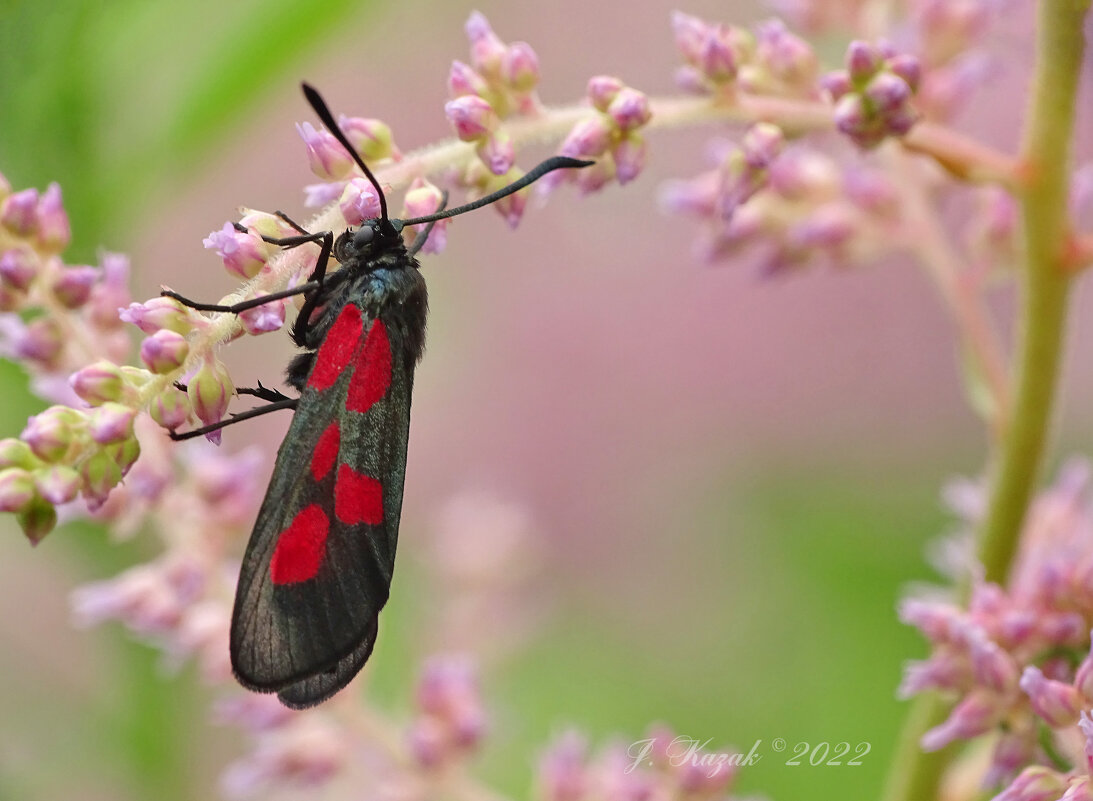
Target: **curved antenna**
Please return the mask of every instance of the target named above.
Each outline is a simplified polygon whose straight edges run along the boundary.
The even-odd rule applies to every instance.
[[[304,81],[301,85],[306,98],[321,121],[335,138],[341,143],[355,162],[362,170],[378,193],[381,210],[381,219],[386,222],[388,218],[386,199],[380,184],[335,121],[328,107],[318,91]]]
[[[445,211],[411,219],[399,220],[404,225],[413,225],[432,222],[462,214],[490,204],[524,188],[548,173],[558,169],[579,168],[590,166],[596,162],[560,156],[555,156],[542,162],[523,176],[512,183],[490,194],[469,203]]]

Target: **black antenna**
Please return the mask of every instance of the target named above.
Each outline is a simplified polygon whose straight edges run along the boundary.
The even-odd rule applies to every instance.
[[[490,194],[464,205],[433,214],[401,221],[405,226],[431,222],[456,216],[490,204],[524,188],[548,173],[558,169],[587,167],[596,162],[561,156],[554,156],[542,162],[523,176],[512,183]]]
[[[317,90],[304,81],[301,85],[306,98],[321,121],[335,138],[343,145],[355,162],[362,170],[377,191],[381,208],[381,218],[386,224],[388,217],[386,199],[378,181],[337,124],[325,102]]]

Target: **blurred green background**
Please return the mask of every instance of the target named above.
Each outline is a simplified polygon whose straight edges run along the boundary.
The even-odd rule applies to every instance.
[[[953,474],[977,474],[983,459],[983,433],[961,397],[951,332],[925,278],[901,260],[866,270],[762,282],[748,264],[705,269],[689,257],[690,224],[660,217],[655,197],[658,182],[706,168],[697,155],[711,130],[651,136],[649,171],[634,185],[584,199],[562,192],[512,235],[489,213],[453,225],[450,249],[426,264],[434,311],[429,352],[418,379],[400,569],[374,662],[371,692],[396,715],[407,707],[421,646],[408,634],[429,612],[432,589],[419,568],[422,530],[445,499],[467,487],[498,493],[531,509],[541,533],[550,612],[530,639],[487,675],[483,692],[494,721],[479,773],[514,798],[526,798],[538,750],[570,725],[601,741],[639,739],[650,722],[663,721],[688,736],[747,751],[755,740],[871,743],[862,767],[787,767],[771,753],[742,775],[738,788],[778,799],[869,798],[879,789],[903,708],[893,697],[903,660],[925,653],[918,637],[895,622],[894,605],[908,581],[930,579],[923,546],[948,527],[938,489]],[[232,284],[199,240],[244,205],[302,216],[301,186],[312,181],[291,122],[312,118],[297,91],[302,77],[321,86],[336,111],[384,118],[405,151],[449,135],[441,112],[449,61],[468,58],[462,25],[472,7],[484,11],[503,40],[528,39],[542,58],[546,103],[572,103],[590,75],[609,71],[652,93],[670,93],[674,61],[666,2],[648,2],[637,16],[629,3],[400,3],[194,0],[186,4],[5,2],[0,17],[0,170],[16,188],[61,182],[75,236],[67,261],[95,263],[100,247],[132,255],[136,298],[152,296],[162,282],[200,297],[219,298]],[[157,654],[110,626],[82,633],[69,625],[66,595],[79,583],[109,576],[156,553],[151,536],[118,547],[92,525],[66,524],[33,551],[6,519],[0,545],[0,799],[193,799],[214,797],[220,768],[248,747],[236,730],[212,728],[206,712],[209,693],[191,673],[165,676]],[[1093,396],[1086,346],[1072,356],[1061,452],[1088,451],[1093,430],[1081,410]],[[22,371],[3,363],[0,435],[15,435],[42,404],[28,395]],[[289,343],[278,335],[240,344],[236,365],[260,359],[269,378],[288,360]],[[738,24],[761,18],[753,5],[698,2],[685,11]],[[997,104],[971,127],[1016,136],[1015,104]],[[277,440],[280,420],[225,439],[226,448]],[[1076,341],[1090,339],[1079,314]],[[1020,66],[1027,42],[1010,54]]]

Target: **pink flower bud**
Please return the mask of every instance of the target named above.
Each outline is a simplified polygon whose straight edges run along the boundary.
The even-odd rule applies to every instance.
[[[286,299],[279,299],[245,310],[238,315],[245,331],[251,335],[255,335],[280,330],[284,323],[286,316]],[[258,297],[262,295],[252,295],[247,298]]]
[[[35,476],[35,485],[38,492],[49,503],[56,505],[70,502],[76,498],[80,484],[80,479],[77,471],[70,467],[62,465],[54,465]]]
[[[55,182],[50,184],[46,191],[41,197],[38,203],[37,214],[38,218],[37,239],[39,244],[46,252],[57,253],[67,247],[71,239],[71,231],[68,217],[63,207],[60,185]]]
[[[405,194],[404,203],[403,217],[408,219],[432,214],[438,209],[444,195],[436,186],[421,178],[415,178]],[[418,252],[431,253],[441,252],[446,243],[446,229],[450,220],[445,219],[437,222],[434,226],[427,241]],[[413,227],[418,234],[425,229],[425,224]]]
[[[540,759],[537,781],[539,785],[537,795],[543,801],[585,801],[592,782],[586,764],[587,746],[583,737],[575,732],[568,732],[551,745]]]
[[[625,85],[621,80],[613,76],[599,75],[590,79],[587,88],[587,95],[594,108],[606,113],[611,103]]]
[[[489,85],[471,66],[457,60],[452,62],[448,79],[448,89],[451,97],[456,98],[468,95],[484,96],[489,90]]]
[[[857,84],[869,79],[880,69],[883,59],[878,49],[869,43],[859,40],[853,40],[848,47],[845,63],[851,82]]]
[[[362,178],[354,178],[347,182],[339,200],[339,208],[346,223],[351,226],[358,226],[365,220],[378,218],[381,210],[378,194],[369,180]]]
[[[576,123],[562,144],[559,150],[559,154],[576,158],[589,157],[593,158],[598,157],[605,153],[611,141],[612,131],[606,119],[600,115],[594,115]]]
[[[494,175],[505,175],[512,169],[515,159],[515,150],[510,136],[505,131],[495,131],[477,143],[476,153],[480,159]]]
[[[1039,668],[1027,665],[1020,679],[1020,687],[1029,697],[1035,712],[1053,728],[1060,728],[1077,724],[1082,706],[1081,694],[1071,685],[1046,678]]]
[[[34,482],[30,473],[20,468],[11,467],[0,470],[0,512],[18,512],[26,507],[34,498],[36,494]]]
[[[20,437],[30,448],[35,455],[48,463],[62,460],[73,442],[76,432],[84,426],[85,418],[76,410],[61,406],[53,406],[30,418],[26,427]]]
[[[830,97],[834,101],[839,99],[851,91],[853,87],[848,73],[844,70],[838,70],[826,74],[821,78],[820,83],[821,87]]]
[[[487,136],[498,125],[498,118],[489,102],[476,95],[465,95],[445,103],[445,112],[457,135],[462,141],[475,142]]]
[[[957,704],[946,721],[926,732],[920,740],[920,745],[923,750],[930,752],[938,750],[957,740],[973,738],[989,731],[1003,714],[1004,708],[995,695],[980,691],[973,691]]]
[[[103,505],[112,489],[119,484],[123,476],[121,469],[111,456],[104,450],[95,452],[79,464],[78,470],[81,481],[81,488],[90,510],[95,511]]]
[[[616,166],[616,178],[621,186],[637,177],[644,167],[646,158],[646,146],[644,138],[640,134],[631,133],[620,140],[611,152]]]
[[[607,113],[612,118],[622,131],[631,131],[646,124],[652,116],[647,97],[644,93],[629,87],[624,87],[617,94],[608,107]]]
[[[784,134],[778,126],[771,123],[759,122],[749,127],[742,141],[742,149],[748,166],[757,169],[766,168],[781,152],[785,142]]]
[[[812,48],[807,42],[791,33],[780,19],[772,19],[759,24],[757,31],[758,36],[756,54],[758,60],[770,74],[782,82],[803,90],[810,88],[817,70],[817,58]]]
[[[907,54],[897,54],[887,60],[887,66],[890,71],[905,81],[912,92],[916,92],[921,81],[922,73],[921,62],[914,56]]]
[[[240,277],[249,279],[257,275],[267,262],[270,252],[270,246],[257,235],[237,230],[232,223],[226,222],[221,230],[212,232],[202,241],[206,249],[215,249],[222,259],[225,267],[228,271]]]
[[[890,72],[881,72],[869,81],[864,90],[863,94],[871,102],[878,112],[883,114],[896,110],[905,104],[911,98],[911,89],[903,79]]]
[[[26,442],[13,438],[0,439],[0,468],[16,467],[31,469],[41,466],[41,462],[32,452]]]
[[[485,720],[478,689],[476,674],[470,662],[464,658],[447,656],[430,658],[426,663],[418,685],[417,698],[418,706],[424,714],[442,722],[454,744],[466,749],[476,744],[484,731]]]
[[[504,44],[494,33],[486,17],[479,12],[473,11],[465,25],[465,31],[471,45],[472,63],[476,70],[488,79],[495,77],[499,74],[501,62],[507,49]]]
[[[297,130],[306,146],[310,167],[313,173],[325,181],[335,181],[345,179],[351,173],[355,162],[333,135],[325,130],[317,130],[309,122],[297,123]]]
[[[122,321],[119,313],[120,308],[132,301],[128,286],[129,272],[129,261],[123,254],[104,253],[101,258],[101,280],[93,286],[88,308],[89,316],[96,326],[105,329],[121,329]]]
[[[39,194],[36,189],[30,188],[7,196],[0,205],[0,224],[14,234],[18,236],[28,236],[34,233],[38,225],[38,204]]]
[[[56,526],[57,516],[53,505],[44,499],[36,497],[26,506],[17,512],[17,520],[24,534],[33,545],[37,544]]]
[[[973,638],[971,644],[971,658],[974,677],[977,683],[1000,694],[1008,694],[1018,685],[1018,667],[1011,655],[985,636],[980,635]]]
[[[188,385],[187,393],[194,412],[204,425],[208,425],[218,422],[222,419],[227,409],[230,397],[234,392],[234,387],[226,369],[222,364],[209,356]],[[206,435],[207,439],[215,444],[220,444],[221,432],[217,430]]]
[[[392,131],[387,124],[377,119],[354,117],[346,117],[342,115],[338,120],[340,128],[365,162],[373,162],[395,157],[400,153],[394,145]]]
[[[64,267],[53,283],[52,290],[54,295],[63,306],[69,309],[78,309],[90,300],[93,288],[100,277],[100,271],[94,267],[86,266]]]
[[[94,409],[89,416],[88,430],[92,439],[100,445],[116,444],[132,437],[133,433],[133,424],[136,414],[136,410],[118,403],[108,402]]]
[[[993,801],[1058,801],[1066,788],[1066,781],[1055,772],[1048,768],[1039,766],[1025,768],[1017,777],[1002,793],[994,797]]]
[[[46,317],[41,317],[28,322],[15,345],[15,352],[20,358],[35,362],[47,368],[55,367],[57,360],[61,354],[65,343],[64,335],[58,323],[53,319]]]
[[[0,279],[4,286],[22,292],[27,290],[37,274],[39,266],[39,259],[32,251],[22,248],[13,248],[0,253]]]
[[[449,755],[449,744],[447,740],[447,733],[442,722],[432,717],[422,717],[415,720],[409,729],[408,742],[410,752],[416,762],[422,767],[428,769],[437,767],[443,763]]]
[[[190,316],[190,310],[174,299],[167,297],[155,297],[143,303],[131,303],[127,308],[119,310],[118,317],[121,321],[134,324],[147,334],[152,334],[161,329],[166,329],[182,334],[188,333],[192,327]]]
[[[344,184],[340,182],[326,183],[312,184],[305,186],[305,206],[310,208],[324,206],[338,199],[343,191]]]
[[[174,387],[169,387],[161,394],[152,399],[149,406],[149,413],[155,423],[166,429],[173,430],[184,424],[190,419],[191,407],[187,394],[178,390]]]
[[[530,45],[524,42],[514,42],[508,46],[503,55],[500,67],[500,78],[512,91],[522,94],[530,92],[536,87],[540,79],[540,69],[537,55]]]
[[[189,354],[189,344],[186,338],[180,334],[168,329],[162,329],[146,337],[141,345],[140,354],[142,362],[153,372],[159,374],[165,374],[177,369],[181,366]]]
[[[123,479],[140,456],[141,450],[137,438],[132,436],[121,441],[106,446],[104,450],[119,467]]]
[[[118,401],[122,396],[124,388],[124,383],[120,369],[117,365],[105,360],[100,360],[74,373],[69,379],[69,383],[76,395],[94,407],[110,401]]]

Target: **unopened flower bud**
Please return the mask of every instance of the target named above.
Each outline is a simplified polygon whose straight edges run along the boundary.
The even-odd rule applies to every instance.
[[[76,470],[68,466],[62,465],[54,465],[35,475],[35,486],[39,494],[50,503],[55,505],[70,502],[76,498],[80,484],[80,479]]]
[[[39,265],[39,260],[33,252],[27,249],[18,247],[7,250],[0,254],[0,279],[5,287],[21,291],[26,291],[37,274]]]
[[[619,91],[611,102],[607,110],[608,115],[612,118],[622,131],[629,131],[645,125],[650,119],[652,115],[647,97],[644,93],[630,87],[625,87]]]
[[[605,153],[611,142],[612,132],[610,124],[605,117],[597,114],[582,120],[575,124],[559,149],[559,154],[575,158],[588,157],[595,158]]]
[[[278,299],[245,310],[239,313],[238,317],[245,331],[251,335],[255,335],[280,330],[284,323],[286,316],[286,299]],[[247,299],[260,297],[262,295],[249,295]]]
[[[51,503],[40,497],[35,497],[30,503],[17,513],[17,521],[26,536],[34,546],[39,542],[56,526],[57,518],[56,511]]]
[[[537,55],[530,45],[524,42],[514,42],[508,46],[502,58],[500,70],[500,76],[502,80],[512,91],[522,94],[530,92],[535,88],[540,79],[540,69]]]
[[[17,467],[28,469],[33,469],[41,465],[40,460],[34,455],[26,442],[15,438],[0,439],[0,468]]]
[[[0,470],[0,512],[17,512],[23,509],[32,501],[36,494],[34,482],[31,473],[20,468],[11,467]]]
[[[782,129],[772,123],[760,122],[752,125],[747,131],[742,141],[742,150],[748,166],[754,168],[766,168],[780,154],[784,145],[785,139]]]
[[[472,67],[456,59],[452,64],[449,72],[448,83],[449,94],[454,98],[469,95],[475,95],[484,96],[489,90],[489,85]]]
[[[191,407],[187,394],[170,386],[165,392],[155,397],[149,404],[149,413],[154,422],[166,429],[173,430],[184,424],[190,419]]]
[[[74,373],[69,379],[69,383],[76,395],[94,407],[109,401],[116,401],[121,398],[124,386],[121,370],[117,365],[105,360],[100,360]]]
[[[204,424],[210,425],[220,421],[226,412],[229,400],[234,391],[234,387],[225,367],[213,357],[209,357],[188,384],[187,391],[193,411]],[[205,435],[211,441],[219,445],[222,433],[218,430]]]
[[[52,253],[58,253],[68,246],[71,239],[71,231],[68,217],[63,206],[60,186],[55,182],[50,184],[46,191],[41,197],[38,203],[37,214],[38,218],[37,239],[40,246],[46,251]]]
[[[104,450],[98,450],[93,453],[79,465],[78,470],[81,481],[81,488],[87,500],[89,508],[93,511],[97,510],[106,500],[110,492],[122,480],[122,470],[112,457]]]
[[[34,455],[48,462],[59,461],[64,457],[72,443],[77,431],[83,427],[86,418],[76,410],[61,406],[53,406],[30,418],[27,425],[20,437],[30,448]]]
[[[497,115],[488,101],[476,95],[463,95],[445,103],[445,113],[460,140],[470,142],[475,142],[487,136],[497,127],[498,121]]]
[[[411,184],[404,197],[404,206],[403,217],[408,218],[426,216],[437,211],[443,198],[443,194],[439,188],[424,179],[416,178]],[[446,229],[450,220],[443,219],[436,222],[431,231],[428,239],[418,251],[425,253],[439,253],[446,244]],[[414,227],[418,237],[425,229],[426,223]]]
[[[506,50],[504,43],[494,33],[486,17],[479,12],[473,11],[465,25],[465,32],[471,44],[472,63],[476,70],[488,79],[492,79],[499,74],[500,66]]]
[[[140,356],[143,363],[153,372],[159,374],[165,374],[181,367],[189,353],[189,342],[184,336],[168,329],[162,329],[145,338],[141,345]]]
[[[346,150],[330,132],[316,129],[309,122],[297,123],[297,130],[305,144],[310,166],[313,173],[325,181],[339,181],[348,177],[354,166],[354,162]]]
[[[133,433],[133,424],[136,414],[136,410],[118,403],[108,402],[94,409],[89,416],[88,429],[91,438],[100,445],[105,445],[119,443],[131,437]]]
[[[78,309],[90,300],[93,287],[100,277],[100,270],[90,266],[74,266],[63,268],[60,274],[54,281],[52,289],[54,295],[61,304],[69,309]]]
[[[270,253],[270,246],[257,235],[250,232],[237,230],[232,223],[226,222],[221,230],[212,232],[202,241],[206,249],[215,249],[222,259],[225,267],[228,271],[240,277],[249,279],[257,275],[266,264]]]
[[[870,43],[859,40],[853,40],[848,47],[846,57],[846,66],[850,79],[854,83],[860,83],[868,79],[880,69],[883,59],[879,51]]]
[[[147,334],[152,334],[161,329],[168,329],[181,334],[187,334],[192,328],[189,309],[173,298],[160,296],[153,298],[143,303],[131,303],[127,308],[119,310],[118,316],[122,321],[134,324]]]
[[[616,170],[616,178],[621,186],[637,177],[645,165],[646,155],[646,147],[644,137],[636,133],[631,133],[620,140],[611,152],[614,159]]]
[[[494,175],[504,175],[512,169],[515,159],[515,149],[510,136],[504,131],[495,131],[477,143],[476,154]]]
[[[341,129],[362,159],[369,163],[399,156],[399,151],[394,145],[391,127],[379,119],[340,116],[338,122]]]
[[[590,79],[587,88],[587,94],[593,106],[598,110],[606,113],[611,103],[625,85],[620,79],[613,76],[599,75]]]
[[[25,237],[33,234],[38,225],[38,204],[39,194],[36,189],[30,188],[7,196],[0,204],[0,224],[14,234]]]
[[[358,226],[365,220],[378,218],[381,210],[378,194],[369,180],[363,178],[355,177],[347,182],[339,200],[339,208],[346,223],[351,226]]]
[[[121,441],[107,446],[104,450],[118,466],[121,472],[121,476],[124,478],[141,453],[139,442],[133,435]]]
[[[1071,685],[1046,678],[1039,668],[1027,665],[1020,679],[1020,687],[1029,697],[1035,712],[1054,729],[1077,724],[1082,706],[1081,694]]]

